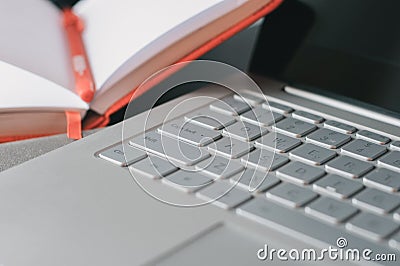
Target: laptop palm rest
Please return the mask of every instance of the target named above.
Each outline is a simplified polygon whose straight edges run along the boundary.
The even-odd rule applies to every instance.
[[[257,256],[257,251],[264,247],[265,241],[256,235],[244,229],[234,225],[221,223],[215,226],[215,225],[196,237],[179,245],[163,256],[147,265],[167,266],[186,265],[200,266],[209,265],[266,265],[266,261],[259,260]],[[279,264],[283,262],[273,260],[274,264]]]

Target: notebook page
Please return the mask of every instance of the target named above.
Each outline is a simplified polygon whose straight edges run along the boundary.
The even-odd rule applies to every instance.
[[[0,61],[4,61],[29,71],[54,82],[66,88],[73,90],[73,76],[70,63],[68,49],[62,26],[61,15],[59,10],[48,0],[0,0]]]
[[[0,61],[0,79],[1,83],[0,94],[0,113],[24,111],[55,111],[76,110],[83,111],[89,109],[88,104],[83,101],[74,93],[50,81],[39,76],[10,64]]]
[[[218,0],[193,0],[189,1],[177,0],[144,0],[84,0],[75,7],[75,11],[85,20],[86,27],[84,34],[85,43],[91,63],[92,69],[99,95],[111,85],[153,56],[176,41],[213,20],[232,10],[245,1],[241,0],[226,1]]]

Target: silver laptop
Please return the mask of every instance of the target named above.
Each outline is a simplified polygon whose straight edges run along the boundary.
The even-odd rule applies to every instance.
[[[298,264],[377,264],[398,265],[400,257],[400,75],[398,3],[372,0],[333,1],[289,0],[264,21],[253,56],[249,75],[257,82],[224,74],[223,80],[235,87],[234,91],[218,84],[211,84],[166,102],[88,137],[1,173],[0,178],[0,265],[8,266],[31,265],[49,266],[60,265],[235,265]],[[141,98],[152,104],[163,102],[159,97],[171,83],[172,77]],[[126,110],[127,117],[137,111],[133,102]]]

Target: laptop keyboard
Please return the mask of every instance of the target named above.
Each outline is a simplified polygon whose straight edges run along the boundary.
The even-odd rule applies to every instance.
[[[365,130],[359,130],[354,126],[332,120],[275,102],[265,103],[262,98],[252,95],[234,96],[227,97],[165,124],[156,129],[130,139],[124,150],[120,144],[99,152],[99,157],[122,167],[130,167],[133,172],[154,179],[160,179],[165,184],[205,200],[215,199],[213,204],[227,210],[233,210],[239,215],[274,228],[286,228],[323,241],[328,236],[357,236],[369,243],[377,241],[400,251],[400,141],[393,141],[386,136]],[[186,166],[202,171],[186,171]]]

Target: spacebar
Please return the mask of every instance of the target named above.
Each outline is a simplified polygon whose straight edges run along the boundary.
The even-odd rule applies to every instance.
[[[262,198],[256,198],[236,208],[236,213],[239,215],[260,223],[280,232],[296,238],[300,240],[319,247],[326,248],[330,245],[334,248],[337,248],[336,243],[337,239],[341,237],[345,238],[348,244],[345,248],[355,248],[359,249],[361,254],[364,249],[370,249],[374,252],[371,254],[384,253],[396,253],[396,257],[399,258],[400,253],[386,247],[366,240],[350,234],[344,230],[327,225],[296,211],[287,209]]]

